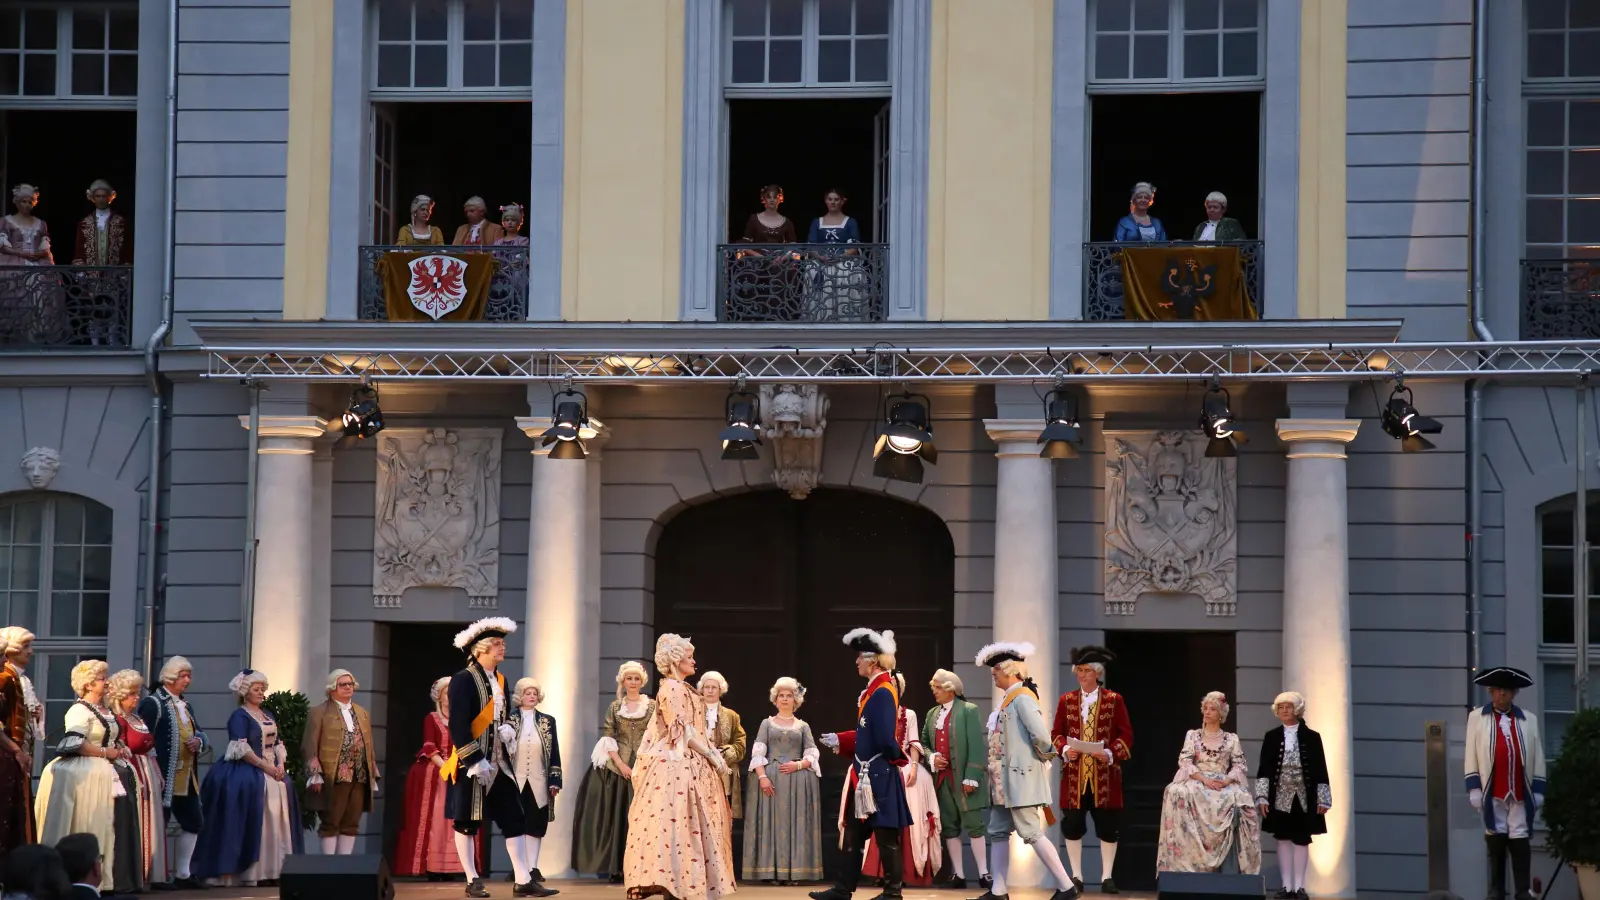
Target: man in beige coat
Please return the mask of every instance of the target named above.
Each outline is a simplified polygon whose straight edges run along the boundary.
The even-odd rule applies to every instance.
[[[733,818],[742,818],[743,795],[740,775],[747,744],[747,737],[739,715],[722,704],[721,700],[728,690],[728,683],[718,671],[708,671],[701,676],[697,688],[706,705],[707,713],[707,731],[711,738],[710,743],[720,751],[730,770],[723,776],[724,786],[731,808]]]
[[[325,703],[310,709],[301,748],[309,771],[305,808],[319,812],[319,831],[323,855],[353,854],[362,814],[371,810],[380,777],[376,764],[369,716],[366,710],[352,702],[358,683],[347,669],[335,669],[328,677]]]

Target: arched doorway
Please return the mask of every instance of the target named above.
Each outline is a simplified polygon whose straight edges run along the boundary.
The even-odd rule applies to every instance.
[[[953,664],[954,547],[947,527],[932,511],[883,495],[857,491],[819,489],[800,502],[777,490],[742,494],[687,509],[667,524],[656,547],[656,630],[692,636],[701,670],[720,670],[730,683],[729,706],[740,712],[750,736],[772,710],[766,692],[778,676],[793,675],[808,689],[801,715],[818,734],[853,727],[854,705],[863,686],[841,637],[853,626],[894,630],[899,647],[898,662],[908,681],[904,702],[920,715],[934,703],[926,681],[935,669]],[[823,848],[830,877],[839,858],[835,822],[846,764],[835,755],[823,753]],[[735,827],[737,849],[743,828]]]

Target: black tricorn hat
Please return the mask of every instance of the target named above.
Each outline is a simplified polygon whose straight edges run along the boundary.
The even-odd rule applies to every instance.
[[[1096,645],[1073,648],[1070,652],[1072,665],[1076,666],[1094,663],[1098,663],[1103,665],[1113,663],[1116,659],[1116,655],[1105,647]]]
[[[1516,668],[1504,666],[1488,669],[1474,679],[1476,684],[1486,687],[1519,690],[1530,687],[1534,684],[1533,679],[1525,672]]]

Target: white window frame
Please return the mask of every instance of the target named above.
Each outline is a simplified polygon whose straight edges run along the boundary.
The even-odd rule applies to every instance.
[[[1586,84],[1593,90],[1600,90],[1600,75],[1575,77],[1566,75],[1533,77],[1528,70],[1533,57],[1527,45],[1533,35],[1561,35],[1565,37],[1574,32],[1600,32],[1600,28],[1572,28],[1570,17],[1570,7],[1563,1],[1564,25],[1560,28],[1533,28],[1529,18],[1528,3],[1523,5],[1523,18],[1521,35],[1523,62],[1522,77],[1525,83],[1536,85],[1562,85],[1567,91]],[[1563,49],[1564,68],[1570,68],[1571,55],[1569,42]]]
[[[383,87],[378,84],[379,45],[401,45],[401,41],[379,41],[379,19],[382,0],[371,0],[367,6],[366,82],[368,95],[372,100],[385,102],[408,101],[459,102],[477,100],[531,100],[533,96],[532,83],[532,54],[537,52],[537,32],[530,30],[530,64],[527,85],[502,87],[466,86],[464,82],[464,60],[468,47],[496,47],[524,43],[520,40],[499,40],[498,33],[500,25],[498,15],[496,20],[497,38],[494,42],[465,39],[465,0],[446,0],[446,36],[443,41],[425,40],[421,45],[445,44],[446,50],[446,85],[441,87]],[[499,0],[501,6],[522,2],[527,4],[530,23],[534,16],[534,4],[539,0]],[[414,47],[420,43],[409,39],[404,45]]]
[[[725,98],[732,99],[802,96],[808,98],[863,97],[890,97],[892,93],[896,50],[894,36],[894,3],[908,0],[889,0],[889,33],[883,34],[820,35],[820,0],[803,0],[801,33],[797,36],[801,45],[801,81],[777,83],[737,83],[733,81],[733,43],[770,43],[773,38],[735,37],[733,31],[735,0],[724,0],[722,47],[722,80]],[[854,43],[864,39],[881,39],[886,42],[887,56],[886,79],[881,81],[821,82],[817,77],[820,43],[824,40],[849,40],[852,45],[852,70],[854,66]],[[780,39],[795,40],[796,36],[784,35]]]
[[[1538,642],[1537,657],[1539,668],[1533,677],[1545,686],[1540,691],[1544,721],[1548,727],[1552,716],[1570,716],[1576,711],[1552,706],[1550,700],[1551,692],[1546,670],[1552,667],[1562,667],[1573,682],[1574,692],[1577,673],[1577,644],[1546,643],[1544,632],[1544,557],[1546,551],[1565,552],[1569,566],[1573,555],[1572,545],[1547,545],[1544,538],[1544,521],[1547,516],[1555,514],[1571,515],[1573,511],[1562,506],[1572,507],[1576,498],[1571,494],[1551,500],[1537,509],[1538,585]],[[1590,685],[1600,684],[1600,642],[1590,642],[1589,647]],[[1600,534],[1588,534],[1586,560],[1591,560],[1600,553]],[[1547,739],[1544,748],[1547,758],[1553,758],[1560,749],[1556,740]],[[1588,584],[1589,600],[1600,596],[1600,584]],[[1590,501],[1590,507],[1600,506],[1600,498]],[[1571,598],[1575,606],[1579,599],[1574,594]],[[1546,733],[1553,735],[1553,729],[1546,728]],[[1575,640],[1584,636],[1574,634]]]
[[[52,95],[0,94],[0,109],[75,109],[130,110],[137,107],[137,95],[72,94],[72,60],[77,53],[101,56],[106,90],[110,89],[109,58],[113,56],[138,56],[139,50],[110,49],[108,33],[105,49],[76,51],[72,47],[73,17],[75,13],[93,11],[102,13],[102,28],[108,28],[108,13],[112,11],[132,12],[137,20],[138,8],[137,3],[112,1],[87,4],[65,4],[58,2],[32,2],[4,5],[5,12],[16,11],[23,16],[29,11],[45,10],[57,13],[56,47],[54,51],[0,48],[0,52],[15,52],[25,55],[46,55],[51,53],[55,56],[56,93]]]
[[[1574,151],[1600,153],[1600,144],[1572,144],[1571,139],[1571,102],[1600,104],[1600,93],[1586,95],[1562,92],[1526,94],[1523,99],[1523,114],[1524,130],[1520,163],[1523,168],[1523,197],[1521,245],[1523,258],[1549,260],[1576,258],[1594,258],[1595,254],[1584,256],[1573,252],[1574,248],[1600,248],[1600,236],[1595,240],[1586,242],[1570,240],[1567,216],[1573,201],[1585,201],[1600,205],[1600,191],[1574,192],[1566,182],[1569,155]],[[1527,123],[1532,119],[1528,111],[1533,103],[1562,103],[1564,108],[1563,136],[1561,145],[1532,145],[1527,138]],[[1562,153],[1563,190],[1557,194],[1533,193],[1527,176],[1529,154],[1533,151]],[[1530,240],[1527,203],[1534,200],[1558,201],[1561,209],[1560,231],[1562,240],[1554,243],[1546,241],[1534,242]],[[1535,248],[1560,247],[1563,252],[1554,256],[1532,256],[1528,250]]]
[[[1090,0],[1085,37],[1086,42],[1087,90],[1091,93],[1143,93],[1153,86],[1171,87],[1186,91],[1248,91],[1252,89],[1264,89],[1266,81],[1266,44],[1268,5],[1264,0],[1257,0],[1256,35],[1257,75],[1248,77],[1187,78],[1182,76],[1184,38],[1186,34],[1215,34],[1219,35],[1240,32],[1245,29],[1224,29],[1219,17],[1219,28],[1187,32],[1184,25],[1185,0],[1167,0],[1167,76],[1163,78],[1098,79],[1095,74],[1099,32],[1096,27],[1099,0]],[[1133,72],[1130,40],[1129,74]],[[1131,33],[1117,31],[1104,34],[1122,34]]]

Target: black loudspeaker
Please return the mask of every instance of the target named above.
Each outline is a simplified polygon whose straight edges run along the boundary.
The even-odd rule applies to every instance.
[[[279,900],[394,900],[394,887],[385,859],[380,855],[320,855],[294,854],[285,858],[279,882]]]
[[[1158,875],[1158,897],[1164,900],[1239,900],[1243,898],[1263,898],[1266,892],[1265,879],[1260,875],[1163,872]]]

